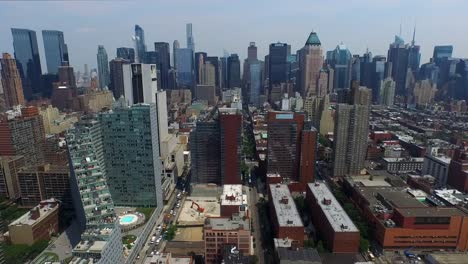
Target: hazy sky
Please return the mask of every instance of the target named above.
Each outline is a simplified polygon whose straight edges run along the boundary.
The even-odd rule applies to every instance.
[[[292,44],[292,52],[302,47],[311,30],[317,31],[324,50],[331,50],[340,42],[345,43],[353,54],[362,54],[368,48],[375,55],[379,54],[386,55],[388,46],[399,32],[400,22],[403,26],[402,35],[407,42],[411,41],[413,26],[417,23],[416,43],[421,45],[423,63],[431,57],[434,45],[454,44],[454,57],[468,57],[468,23],[466,18],[468,7],[468,1],[464,0],[276,0],[186,0],[154,1],[27,1],[0,1],[0,52],[13,52],[10,27],[26,28],[36,30],[44,73],[46,71],[41,30],[52,29],[63,31],[69,48],[71,64],[78,70],[82,70],[84,62],[96,67],[96,55],[98,43],[104,45],[111,60],[115,55],[117,47],[125,46],[132,47],[131,37],[136,23],[142,26],[145,31],[146,44],[149,50],[154,50],[153,42],[160,41],[169,42],[172,50],[172,41],[178,39],[182,47],[186,47],[185,30],[185,23],[192,22],[196,51],[206,51],[209,55],[222,56],[223,50],[239,54],[242,60],[246,57],[247,47],[250,41],[256,41],[260,58],[267,54],[269,43],[280,41]]]

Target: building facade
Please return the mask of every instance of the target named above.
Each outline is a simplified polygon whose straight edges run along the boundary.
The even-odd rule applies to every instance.
[[[104,89],[104,88],[109,86],[110,82],[109,63],[109,62],[106,50],[105,50],[104,46],[100,45],[98,46],[97,59],[98,71],[99,87],[100,89]]]
[[[16,60],[11,57],[8,53],[3,53],[1,60],[0,58],[1,78],[1,83],[3,88],[3,92],[5,100],[5,107],[8,109],[14,106],[19,105],[24,105],[25,101],[21,77],[17,67]]]
[[[117,59],[114,59],[109,62],[110,74],[110,83],[109,90],[112,91],[114,98],[118,99],[122,96],[124,95],[124,75],[123,66],[130,63],[130,61],[123,59],[119,58],[115,58]]]
[[[43,30],[42,33],[44,45],[45,55],[46,60],[47,64],[47,72],[50,74],[58,74],[58,67],[63,65],[64,62],[69,63],[69,57],[67,45],[65,44],[64,35],[62,31],[52,30]]]

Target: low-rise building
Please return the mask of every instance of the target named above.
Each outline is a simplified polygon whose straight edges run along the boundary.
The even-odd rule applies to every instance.
[[[204,230],[205,250],[205,261],[209,264],[219,263],[222,258],[225,245],[235,245],[237,249],[245,255],[250,255],[252,246],[251,243],[251,235],[250,220],[248,217],[237,214],[229,218],[225,217],[210,217],[205,220]]]
[[[234,184],[232,185],[228,184],[223,186],[223,193],[221,196],[221,217],[230,217],[235,214],[241,213],[247,215],[249,215],[248,211],[248,207],[247,196],[243,191],[242,185],[238,184]]]
[[[444,155],[433,155],[431,151],[427,152],[424,158],[424,162],[422,172],[424,174],[434,176],[437,182],[437,186],[442,187],[446,185],[448,176],[450,161],[451,163],[451,158]]]
[[[334,253],[353,253],[358,252],[360,235],[359,236],[359,231],[350,218],[346,213],[324,182],[309,183],[306,193],[306,200],[312,216],[312,221],[316,229],[324,239],[325,245]]]
[[[145,258],[144,264],[193,264],[194,262],[193,258],[188,256],[184,257],[174,257],[169,251],[168,253],[154,254],[153,256]]]
[[[51,199],[42,201],[28,212],[8,225],[8,234],[10,241],[14,244],[22,244],[31,245],[40,240],[50,240],[51,235],[59,233],[59,202],[54,199]]]
[[[422,170],[424,161],[424,158],[416,157],[410,157],[406,158],[383,158],[383,165],[384,169],[391,173],[396,173],[409,172],[413,171]]]
[[[277,183],[279,184],[269,184],[269,188],[270,218],[273,225],[274,234],[275,238],[287,238],[292,239],[295,246],[302,247],[304,240],[304,227],[302,221],[287,185]]]

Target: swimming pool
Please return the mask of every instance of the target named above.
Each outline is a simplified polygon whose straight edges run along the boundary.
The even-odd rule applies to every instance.
[[[138,221],[138,216],[133,214],[127,214],[123,216],[119,219],[120,225],[130,225]]]

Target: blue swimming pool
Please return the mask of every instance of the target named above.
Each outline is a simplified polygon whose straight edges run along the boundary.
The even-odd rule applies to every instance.
[[[123,217],[120,220],[121,223],[125,224],[133,222],[136,216],[131,215],[127,215]]]

